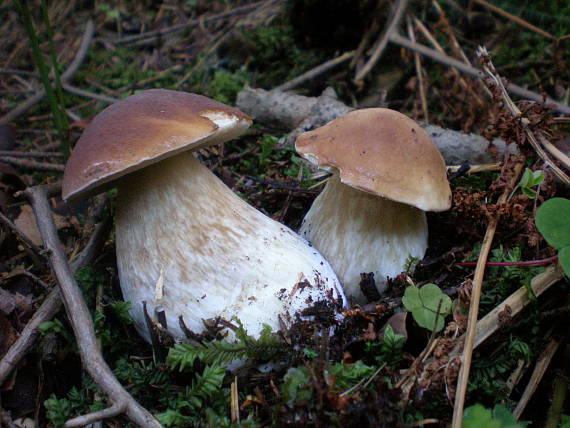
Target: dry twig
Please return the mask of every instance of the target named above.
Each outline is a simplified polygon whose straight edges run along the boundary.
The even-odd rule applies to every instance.
[[[570,159],[563,153],[551,144],[538,130],[535,136],[535,133],[528,118],[522,116],[522,113],[510,97],[500,77],[497,73],[489,57],[487,50],[483,47],[479,47],[477,54],[483,59],[483,70],[493,83],[501,92],[504,104],[514,117],[520,120],[524,127],[524,130],[529,142],[539,156],[552,170],[556,176],[566,184],[570,184],[570,178],[565,172],[561,170],[545,151],[540,143],[541,143],[570,170]]]
[[[57,286],[48,294],[41,305],[32,318],[26,325],[10,348],[0,361],[0,385],[4,383],[7,378],[27,352],[34,342],[39,332],[39,325],[52,319],[61,307],[61,297]],[[110,215],[102,221],[96,225],[94,231],[85,247],[76,259],[71,262],[71,270],[74,272],[91,262],[100,251],[112,227],[112,219]]]
[[[130,395],[118,381],[105,361],[97,347],[97,341],[95,336],[93,322],[66,258],[63,248],[58,236],[47,197],[46,188],[42,186],[37,186],[26,189],[23,193],[31,203],[34,210],[36,221],[46,248],[49,252],[49,263],[54,275],[57,280],[67,315],[75,335],[83,366],[106,395],[111,403],[111,407],[104,410],[67,421],[66,426],[71,427],[80,426],[94,421],[124,413],[135,423],[144,427],[161,427],[158,421]]]
[[[400,22],[408,5],[408,0],[397,0],[393,7],[391,16],[389,22],[384,31],[377,40],[373,48],[373,52],[369,59],[361,68],[357,70],[354,79],[354,81],[357,86],[361,86],[365,77],[372,69],[376,64],[382,55],[393,34],[397,33]]]
[[[87,56],[88,49],[94,36],[95,28],[93,21],[89,20],[86,25],[80,46],[73,60],[61,76],[61,82],[64,89],[75,94],[90,98],[94,98],[104,102],[112,103],[118,100],[95,94],[72,86],[69,82],[80,67]],[[45,89],[39,89],[36,94],[29,98],[7,114],[0,118],[0,125],[4,125],[14,120],[43,99],[45,95]]]
[[[424,81],[423,76],[423,70],[420,57],[418,53],[414,51],[414,60],[417,78],[418,80],[418,86],[424,119],[425,122],[429,122],[429,116],[428,111],[426,94]],[[415,35],[413,27],[410,19],[408,16],[407,23],[407,28],[408,36],[412,42],[415,42]]]
[[[2,162],[20,167],[46,171],[50,171],[63,172],[65,168],[64,165],[39,162],[31,160],[21,159],[23,158],[4,156],[0,156],[0,162]]]
[[[477,321],[482,285],[487,259],[492,246],[494,236],[499,220],[498,214],[491,218],[488,224],[481,248],[473,280],[468,319],[468,323],[463,351],[462,361],[458,379],[453,416],[452,428],[461,428],[462,423],[465,398],[471,363],[473,347],[476,335]],[[512,189],[518,181],[524,163],[521,161],[516,164],[513,174],[499,199],[497,203],[501,204],[505,203]]]
[[[560,344],[559,339],[552,338],[548,343],[539,357],[536,364],[530,379],[513,413],[516,419],[520,418],[526,406],[537,388],[549,365]]]

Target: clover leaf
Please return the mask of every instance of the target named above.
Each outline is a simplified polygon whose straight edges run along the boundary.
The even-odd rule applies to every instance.
[[[535,221],[537,228],[549,245],[559,250],[558,254],[559,262],[567,276],[570,275],[570,200],[563,198],[552,198],[541,205],[537,211]]]
[[[417,324],[426,329],[433,331],[439,332],[444,327],[444,317],[450,313],[452,305],[451,299],[441,291],[441,290],[436,284],[427,284],[420,288],[413,286],[407,287],[402,301],[405,308],[412,313],[412,315]]]
[[[522,192],[530,199],[535,199],[537,194],[537,193],[532,187],[538,186],[544,181],[545,177],[541,170],[533,171],[528,168],[526,168],[519,183]]]

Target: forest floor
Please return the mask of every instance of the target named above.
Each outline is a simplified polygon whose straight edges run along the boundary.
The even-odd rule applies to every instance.
[[[88,422],[116,427],[135,426],[140,415],[152,415],[164,426],[313,426],[570,427],[570,405],[566,397],[570,372],[568,277],[570,253],[569,187],[570,5],[545,0],[525,3],[525,9],[517,1],[422,1],[220,0],[88,2],[15,1],[1,6],[0,136],[0,426],[13,427],[78,426]],[[115,191],[93,200],[67,205],[60,199],[60,185],[68,152],[94,116],[109,104],[151,87],[199,93],[234,106],[244,88],[287,91],[315,99],[331,87],[345,108],[388,107],[424,123],[504,141],[516,148],[513,156],[504,155],[491,144],[482,165],[453,165],[447,172],[453,195],[451,210],[428,214],[429,247],[424,260],[412,260],[403,273],[389,280],[386,293],[364,305],[352,305],[326,341],[317,321],[301,322],[286,331],[267,332],[256,340],[237,325],[237,343],[217,337],[181,344],[159,336],[151,346],[136,333],[119,285],[112,228]],[[297,230],[325,180],[302,160],[284,136],[295,133],[293,124],[254,118],[254,126],[237,141],[201,150],[198,157],[239,196],[272,218]],[[65,286],[68,258],[94,326],[98,349],[86,346],[79,336],[91,326],[74,319]],[[419,292],[431,283],[437,295],[413,308],[401,298],[411,288]],[[50,227],[39,224],[53,213],[64,259],[47,239]],[[101,354],[112,372],[93,377]],[[243,366],[227,370],[235,357],[247,360]],[[48,195],[50,210],[41,209],[41,198]],[[272,360],[273,370],[261,371],[259,367]],[[66,306],[65,311],[56,288],[61,286]],[[135,400],[119,401],[126,390]],[[428,311],[432,325],[421,324]],[[554,200],[546,210],[538,211],[547,200]],[[113,377],[123,386],[108,386]],[[488,51],[478,56],[478,46]]]

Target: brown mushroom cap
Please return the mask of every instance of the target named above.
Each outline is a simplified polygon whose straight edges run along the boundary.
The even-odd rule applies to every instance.
[[[200,95],[169,90],[153,89],[138,93],[108,107],[98,114],[87,127],[78,141],[66,166],[64,175],[62,195],[65,200],[86,196],[111,187],[118,178],[184,151],[192,150],[213,144],[218,144],[236,137],[246,130],[251,124],[251,119],[245,114],[237,109]]]
[[[444,159],[427,133],[415,121],[400,113],[386,108],[372,108],[353,111],[317,129],[303,133],[296,141],[296,149],[301,155],[320,167],[332,167],[338,170],[342,183],[366,192],[417,207],[425,211],[441,211],[449,209],[451,201],[451,191],[447,180]]]

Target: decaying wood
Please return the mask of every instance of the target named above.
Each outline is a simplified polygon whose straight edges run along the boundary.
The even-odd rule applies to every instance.
[[[293,144],[298,135],[306,131],[324,125],[354,109],[339,101],[333,89],[328,87],[320,97],[308,97],[280,91],[273,90],[269,91],[257,88],[246,88],[238,94],[237,107],[252,117],[256,122],[269,127],[288,131],[292,130],[284,142],[286,144]],[[466,162],[473,164],[494,163],[496,159],[489,149],[493,145],[499,154],[517,151],[514,145],[507,146],[503,140],[495,139],[491,144],[483,137],[474,133],[469,134],[439,127],[434,125],[421,125],[431,137],[441,152],[448,164],[459,164]]]

